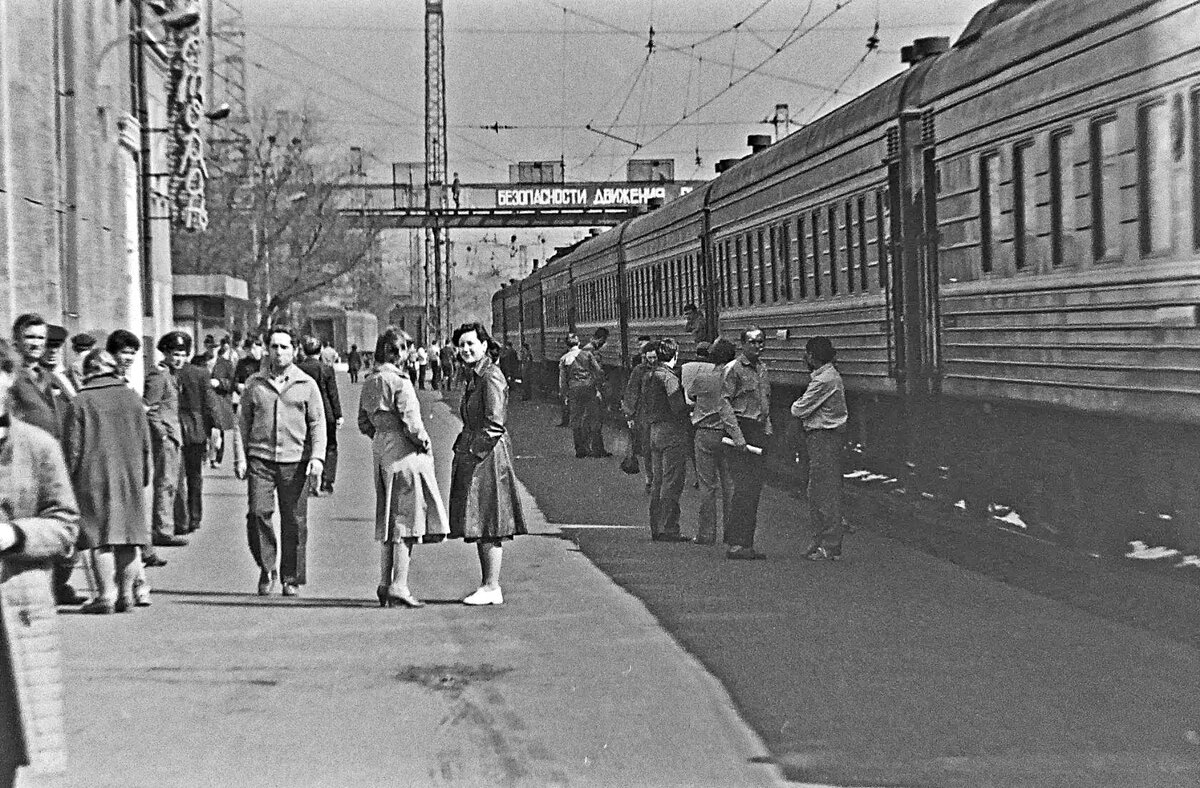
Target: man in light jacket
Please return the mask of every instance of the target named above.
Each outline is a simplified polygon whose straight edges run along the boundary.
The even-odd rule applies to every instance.
[[[258,594],[268,595],[282,574],[282,595],[295,597],[306,580],[307,501],[309,488],[320,484],[327,444],[325,416],[319,384],[294,364],[296,347],[294,335],[287,328],[275,327],[268,333],[267,358],[263,370],[249,377],[241,399],[239,417],[245,460],[235,454],[234,467],[238,478],[248,478],[248,498],[247,533],[251,552],[260,570]],[[272,525],[276,495],[280,512],[280,533],[278,541]]]
[[[818,336],[809,340],[806,346],[805,361],[811,372],[810,381],[803,395],[792,404],[790,411],[792,416],[801,420],[809,461],[808,494],[811,526],[815,532],[814,540],[805,557],[811,560],[839,560],[842,556],[842,541],[846,529],[841,514],[841,456],[848,417],[844,387],[840,374],[833,365],[837,353],[828,337]]]

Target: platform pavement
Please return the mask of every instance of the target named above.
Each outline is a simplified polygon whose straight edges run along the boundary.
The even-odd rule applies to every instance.
[[[228,469],[207,473],[204,524],[187,547],[161,550],[170,565],[152,571],[153,607],[117,616],[62,615],[71,786],[767,786],[781,783],[761,741],[739,718],[723,688],[657,624],[640,602],[612,583],[530,505],[534,532],[505,549],[504,607],[468,609],[457,601],[478,584],[475,550],[459,542],[417,547],[410,586],[430,604],[422,610],[380,609],[374,601],[378,565],[368,445],[349,420],[340,432],[341,464],[336,495],[310,501],[309,583],[296,600],[254,595],[257,574],[244,540],[245,491]],[[422,393],[423,409],[434,440],[442,492],[448,491],[449,447],[459,424],[436,394]],[[357,389],[342,380],[347,405],[357,403]]]
[[[1200,785],[1200,713],[1188,689],[1200,684],[1200,649],[1194,632],[1140,627],[1100,586],[1112,573],[1092,574],[1046,561],[1037,593],[1006,581],[1010,563],[1031,560],[1010,552],[988,574],[968,570],[940,556],[944,531],[926,529],[901,514],[850,508],[859,531],[847,538],[844,562],[806,562],[801,555],[809,542],[807,505],[803,492],[770,485],[763,493],[756,546],[767,553],[766,561],[728,561],[721,545],[650,543],[643,477],[623,475],[617,466],[625,435],[611,432],[606,437],[615,457],[574,459],[570,430],[555,427],[560,413],[554,402],[515,402],[509,409],[518,474],[538,499],[547,518],[561,526],[604,572],[643,601],[664,627],[724,684],[744,717],[759,733],[787,778],[852,786],[877,785],[952,788],[1180,788]],[[689,477],[683,496],[682,531],[695,535],[697,499]],[[1143,604],[1200,606],[1193,587]],[[981,528],[975,552],[989,551]]]

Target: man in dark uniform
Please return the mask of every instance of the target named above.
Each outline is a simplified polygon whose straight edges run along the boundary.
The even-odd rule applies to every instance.
[[[642,405],[644,381],[656,365],[658,345],[647,338],[640,345],[641,351],[639,363],[632,369],[626,383],[622,399],[622,410],[625,415],[636,455],[642,458],[646,477],[646,491],[650,492],[652,484],[652,465],[650,451],[649,427],[644,417]]]
[[[182,464],[182,447],[183,440],[179,409],[180,390],[177,375],[189,360],[192,344],[191,337],[181,331],[171,331],[161,337],[157,345],[164,358],[160,363],[147,369],[143,397],[149,421],[154,468],[154,481],[152,519],[152,546],[182,546],[187,544],[187,539],[176,535],[176,496]],[[144,563],[148,566],[156,566],[165,563],[152,548],[144,552]]]
[[[658,342],[656,350],[657,362],[645,376],[642,386],[642,414],[650,429],[650,449],[652,472],[649,513],[651,533],[654,541],[682,542],[691,540],[679,533],[680,499],[685,479],[691,428],[688,416],[688,408],[677,371],[677,343],[668,337]]]
[[[576,457],[610,457],[604,446],[602,432],[604,409],[603,400],[605,377],[599,354],[607,340],[608,330],[602,327],[596,330],[590,343],[581,349],[567,368],[567,386],[570,403],[570,415]]]
[[[335,369],[320,359],[321,343],[316,337],[308,336],[303,340],[302,349],[305,356],[295,364],[316,382],[321,393],[322,403],[324,408],[327,445],[320,487],[310,491],[313,496],[323,493],[333,494],[336,477],[338,454],[337,431],[344,421],[336,379]]]
[[[182,536],[200,529],[203,510],[203,469],[207,454],[207,445],[212,428],[217,422],[218,405],[209,369],[207,354],[197,354],[175,373],[179,392],[178,413],[181,432],[182,465],[174,505],[174,535]]]

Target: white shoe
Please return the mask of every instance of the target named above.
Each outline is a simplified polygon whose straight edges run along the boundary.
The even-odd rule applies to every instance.
[[[464,604],[473,606],[494,605],[498,605],[503,604],[503,596],[500,588],[488,589],[482,587],[462,600]]]

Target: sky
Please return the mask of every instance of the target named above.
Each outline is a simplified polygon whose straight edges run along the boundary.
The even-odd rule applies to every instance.
[[[622,180],[628,158],[673,158],[677,179],[708,179],[718,159],[744,156],[748,134],[772,134],[776,104],[787,104],[794,123],[804,123],[903,70],[898,49],[919,36],[957,35],[984,0],[725,0],[444,0],[449,168],[465,183],[506,182],[509,164],[524,160],[565,160],[567,181]],[[244,12],[250,97],[318,107],[326,119],[328,136],[365,149],[369,171],[390,179],[390,164],[423,159],[424,69],[423,0],[230,0]],[[868,54],[866,43],[878,20],[879,51]],[[588,125],[629,141],[623,143],[588,130]],[[517,127],[496,132],[479,127],[496,124]],[[652,26],[655,46],[648,48]]]
[[[955,39],[984,0],[443,0],[449,169],[465,184],[507,183],[509,165],[520,161],[563,160],[568,181],[622,181],[628,159],[674,159],[676,180],[710,180],[717,160],[746,156],[748,134],[773,134],[776,104],[787,104],[793,130],[904,70],[899,49],[918,37],[941,35]],[[390,183],[393,163],[417,162],[416,173],[423,172],[424,64],[424,0],[212,0],[219,8],[238,5],[243,14],[250,99],[292,108],[314,107],[324,119],[324,134],[333,150],[361,147],[368,181]],[[451,232],[462,319],[489,319],[489,295],[510,278],[523,276],[558,247],[583,237],[589,228]],[[395,294],[410,290],[412,264],[403,251],[385,261],[386,288]],[[866,41],[874,34],[880,41],[876,52],[868,52]],[[408,249],[408,239],[398,239],[395,249]]]

